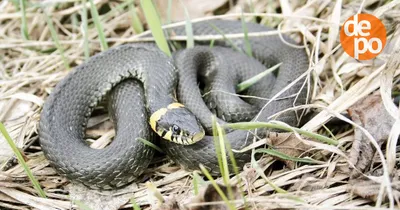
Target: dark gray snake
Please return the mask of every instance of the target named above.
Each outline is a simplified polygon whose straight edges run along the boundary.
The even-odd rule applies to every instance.
[[[205,41],[205,45],[179,51],[171,58],[162,53],[155,45],[141,43],[118,46],[93,56],[86,62],[76,68],[56,86],[44,105],[41,115],[39,132],[41,145],[46,157],[57,171],[70,180],[82,183],[92,188],[107,189],[119,187],[131,182],[147,168],[155,152],[136,138],[142,138],[154,143],[158,141],[149,125],[149,116],[161,109],[165,111],[156,119],[161,122],[153,127],[170,126],[169,130],[174,134],[191,135],[199,131],[197,118],[209,133],[211,126],[211,115],[215,114],[222,118],[219,122],[229,121],[234,122],[246,120],[268,121],[270,116],[287,108],[306,103],[306,86],[303,78],[260,111],[268,101],[255,98],[240,98],[234,95],[236,84],[249,78],[275,64],[282,63],[277,73],[269,75],[244,92],[248,95],[253,95],[269,99],[305,72],[308,68],[308,59],[303,49],[293,48],[284,43],[278,36],[253,37],[249,40],[253,57],[247,56],[243,53],[234,51],[229,45],[232,43],[244,51],[245,44],[243,39],[233,39],[229,42],[225,41],[216,41],[211,49]],[[182,145],[164,140],[159,141],[162,148],[172,160],[190,170],[196,170],[201,163],[213,174],[218,174],[219,168],[212,136],[206,135],[202,140],[190,145]],[[110,93],[110,108],[115,124],[116,135],[112,143],[104,149],[91,149],[84,141],[86,124],[94,108],[103,97]],[[193,35],[219,35],[215,27],[225,34],[243,32],[242,22],[216,20],[204,22],[193,23]],[[230,131],[226,136],[232,148],[238,150],[252,143],[254,134],[259,138],[265,137],[265,130],[259,129],[256,134],[241,130]],[[299,122],[294,110],[279,115],[276,119],[295,126]],[[233,154],[240,168],[250,160],[250,152]],[[272,30],[254,23],[246,23],[249,32],[259,32]],[[175,95],[186,108],[166,109],[169,105],[176,103]],[[173,33],[184,35],[183,27],[178,27]],[[286,41],[295,43],[287,37],[283,36]],[[161,130],[162,135],[171,135]]]

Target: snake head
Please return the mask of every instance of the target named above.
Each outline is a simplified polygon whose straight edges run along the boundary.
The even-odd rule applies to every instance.
[[[194,114],[183,105],[179,103],[172,103],[165,108],[162,108],[153,113],[150,118],[150,124],[152,129],[161,137],[166,140],[168,140],[178,144],[188,145],[193,144],[200,140],[204,138],[205,132],[203,128],[198,120]]]

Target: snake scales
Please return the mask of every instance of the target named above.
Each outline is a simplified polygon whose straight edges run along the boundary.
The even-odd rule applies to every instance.
[[[177,51],[172,58],[162,53],[155,45],[141,43],[118,46],[91,57],[88,61],[77,67],[58,84],[48,98],[41,114],[39,133],[42,148],[51,165],[62,175],[73,181],[79,182],[96,189],[108,189],[122,186],[131,182],[147,168],[154,154],[154,150],[138,141],[138,137],[149,140],[154,143],[158,141],[149,124],[149,117],[159,110],[164,110],[162,114],[169,113],[163,117],[159,115],[156,120],[165,120],[163,126],[174,124],[173,129],[168,130],[179,134],[194,135],[199,132],[199,121],[208,134],[211,127],[211,114],[220,116],[219,122],[229,121],[234,122],[246,120],[267,121],[271,115],[293,106],[306,103],[306,90],[303,79],[292,86],[276,100],[270,102],[265,108],[260,110],[268,101],[252,98],[234,96],[236,84],[249,78],[275,64],[282,63],[278,73],[268,75],[244,92],[248,95],[253,95],[265,98],[271,98],[308,69],[308,60],[304,50],[293,48],[284,43],[278,36],[270,36],[249,38],[253,58],[232,49],[229,45],[233,44],[244,51],[246,42],[242,39],[233,39],[229,42],[225,41],[216,41],[213,48],[208,47],[209,43],[201,43],[193,48]],[[215,175],[219,170],[212,136],[206,135],[199,141],[190,145],[183,145],[164,140],[159,141],[162,148],[172,160],[189,170],[198,169],[200,162]],[[84,142],[85,128],[91,113],[98,102],[110,92],[110,108],[115,124],[116,135],[112,143],[104,149],[92,149]],[[219,35],[212,24],[225,34],[243,32],[242,23],[237,21],[213,20],[212,21],[193,23],[193,35]],[[235,130],[226,135],[233,149],[240,149],[250,144],[255,134],[240,130]],[[297,125],[298,121],[294,110],[279,115],[276,119],[292,125]],[[239,168],[250,160],[250,153],[234,153]],[[248,32],[259,32],[272,30],[258,24],[247,23]],[[171,109],[171,104],[177,104],[175,97],[186,107]],[[175,34],[184,35],[184,27],[174,29]],[[260,138],[265,137],[265,130],[260,129],[256,135]],[[286,41],[293,43],[288,37],[284,36]]]

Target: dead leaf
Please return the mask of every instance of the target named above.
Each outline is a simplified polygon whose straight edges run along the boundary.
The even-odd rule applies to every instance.
[[[12,98],[24,101],[33,103],[37,105],[38,106],[42,106],[44,102],[43,99],[37,96],[30,93],[19,92],[9,96],[9,98]]]
[[[153,210],[183,210],[183,208],[179,205],[178,201],[174,198],[166,200],[163,204],[162,204],[158,207]]]
[[[307,191],[314,191],[322,189],[326,187],[327,185],[326,180],[324,179],[319,179],[313,176],[316,176],[311,173],[307,173],[302,176],[299,181],[289,188],[289,191],[294,191],[298,190]]]
[[[55,200],[46,198],[37,197],[18,190],[13,188],[0,187],[0,192],[1,192],[10,197],[13,199],[17,200],[26,205],[28,205],[36,208],[45,210],[50,209],[48,210],[57,209],[71,209],[71,205],[70,202],[66,201]]]
[[[380,145],[387,141],[390,131],[395,121],[386,110],[382,101],[379,91],[378,91],[368,96],[355,104],[348,109],[348,112],[354,122],[369,131],[369,132],[374,138],[377,142]],[[355,166],[355,167],[361,171],[365,171],[372,163],[373,158],[375,154],[375,148],[369,141],[362,131],[362,130],[355,128],[354,135],[354,141],[350,153],[350,160]],[[356,170],[352,170],[351,177],[357,177],[359,172]]]
[[[112,122],[107,120],[105,121],[96,122],[90,118],[89,123],[91,123],[92,126],[87,128],[86,134],[88,137],[97,138],[101,137],[101,136],[106,134],[108,132],[113,129],[113,125],[114,126]],[[95,117],[92,118],[94,119],[98,119],[97,116]],[[102,120],[104,119],[99,119]]]
[[[18,148],[22,148],[24,143],[22,138],[20,138],[24,123],[28,121],[29,112],[32,106],[31,102],[16,99],[12,99],[4,102],[0,100],[0,110],[2,110],[2,113],[0,113],[0,121],[5,122],[4,125],[7,131],[11,138],[17,146]],[[2,165],[11,158],[14,154],[10,146],[5,139],[3,135],[0,135],[0,165]]]
[[[310,149],[312,147],[309,145],[305,144],[302,140],[297,138],[295,134],[291,133],[284,133],[270,132],[268,136],[268,143],[276,150],[289,156],[294,157],[298,157],[306,151]],[[291,169],[293,169],[295,165],[294,161],[284,160],[282,161]]]
[[[190,204],[199,204],[204,203],[204,205],[194,205],[190,206],[188,204],[186,210],[226,210],[230,209],[224,204],[213,204],[215,205],[205,204],[208,202],[214,202],[223,201],[217,191],[212,184],[208,184],[199,194],[199,195],[195,197],[191,200]],[[230,200],[240,199],[240,194],[237,187],[235,186],[231,186],[231,189],[234,197]],[[225,185],[218,184],[219,187],[228,198],[228,187],[224,186]]]
[[[307,173],[303,175],[302,176],[302,177],[289,188],[288,191],[306,191],[311,192],[325,189],[332,185],[339,183],[337,182],[342,182],[347,179],[348,179],[348,175],[341,173],[336,173],[335,176],[331,177],[320,178],[318,175],[311,173]]]
[[[378,198],[381,186],[381,183],[378,183],[365,177],[358,177],[360,178],[353,179],[349,181],[349,184],[347,190],[349,192],[355,194],[364,198],[369,199],[376,202]],[[395,199],[398,200],[400,197],[400,183],[398,175],[393,177],[395,178],[391,182],[392,184],[392,192]],[[384,202],[388,202],[388,198],[387,196],[386,191],[384,191]]]

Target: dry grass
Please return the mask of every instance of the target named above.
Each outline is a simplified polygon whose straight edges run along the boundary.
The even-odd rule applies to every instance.
[[[41,198],[32,185],[21,164],[17,164],[12,151],[4,139],[0,137],[0,208],[21,209],[68,209],[74,207],[84,208],[83,204],[70,197],[72,191],[65,187],[69,182],[56,173],[48,164],[38,144],[37,128],[42,105],[51,90],[70,70],[68,66],[76,66],[85,61],[85,51],[92,55],[100,51],[105,41],[109,47],[127,42],[149,40],[135,33],[132,20],[134,7],[128,6],[130,1],[115,1],[108,3],[102,0],[92,0],[99,12],[99,19],[105,38],[99,42],[99,33],[90,12],[90,0],[85,4],[76,0],[61,1],[51,0],[42,1],[38,0],[26,2],[25,8],[17,6],[24,0],[2,0],[0,6],[0,121],[4,123],[12,139],[21,150],[28,165],[46,193],[47,198]],[[223,18],[241,18],[240,5],[245,9],[245,18],[250,21],[256,15],[262,23],[279,28],[281,33],[289,33],[298,41],[305,41],[310,44],[307,50],[311,63],[309,71],[314,80],[311,107],[318,107],[320,112],[304,126],[305,130],[326,133],[322,125],[334,116],[340,117],[349,107],[363,97],[380,88],[388,110],[395,116],[399,110],[390,101],[391,80],[398,81],[398,35],[395,28],[400,18],[399,1],[382,1],[376,0],[331,2],[327,0],[295,1],[283,0],[277,1],[255,0],[250,7],[245,0],[240,0],[234,5],[228,6],[230,1],[222,0],[227,3],[214,12],[227,14]],[[313,150],[320,163],[316,165],[298,165],[295,169],[281,168],[276,169],[277,161],[270,157],[263,158],[258,162],[267,177],[261,176],[249,168],[240,173],[241,183],[250,209],[282,208],[331,209],[366,209],[399,208],[399,193],[390,186],[398,185],[399,179],[392,179],[392,174],[398,174],[400,150],[396,146],[396,130],[400,130],[398,120],[392,130],[389,150],[381,149],[371,135],[367,135],[378,151],[375,167],[371,171],[382,170],[380,175],[366,173],[365,177],[376,182],[379,187],[372,194],[375,199],[362,198],[351,191],[349,153],[354,137],[353,129],[343,124],[342,129],[332,131],[339,142],[338,146],[313,143]],[[173,197],[180,202],[187,203],[194,193],[197,175],[185,171],[165,158],[158,158],[145,173],[143,180],[152,181],[152,187],[141,182],[117,193],[124,196],[121,208],[132,209],[131,197],[145,210],[156,204],[154,188],[167,200]],[[348,57],[340,47],[338,35],[340,24],[360,10],[377,15],[384,22],[388,32],[388,43],[385,51],[373,62],[359,62]],[[99,115],[90,120],[93,126],[88,130],[89,135],[97,139],[94,144],[99,146],[104,145],[114,134],[105,115]],[[224,38],[222,36],[194,37],[195,40]],[[141,10],[136,6],[136,12],[141,22],[145,22]],[[248,34],[250,36],[267,36],[277,32]],[[285,193],[277,193],[272,186],[286,189]],[[215,18],[211,12],[204,12],[208,17],[202,19]],[[226,37],[238,37],[244,34],[227,34]],[[171,37],[171,39],[182,40],[187,37]],[[237,183],[237,179],[232,179],[231,184]],[[240,206],[242,199],[235,202]],[[87,21],[83,18],[87,12]],[[46,22],[46,13],[50,18]],[[53,35],[51,25],[55,30]]]

